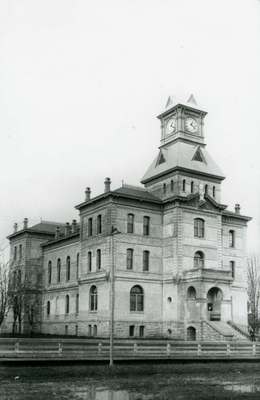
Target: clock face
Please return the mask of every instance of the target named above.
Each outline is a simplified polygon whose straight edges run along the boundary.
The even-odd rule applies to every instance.
[[[167,123],[166,128],[166,134],[168,135],[174,132],[175,132],[176,128],[176,119],[174,118],[170,118]]]
[[[185,129],[190,132],[193,133],[197,132],[198,130],[198,123],[196,119],[189,117],[185,120]]]

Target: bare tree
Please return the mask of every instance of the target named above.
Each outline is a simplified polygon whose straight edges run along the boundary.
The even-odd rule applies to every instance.
[[[0,328],[7,315],[9,307],[8,295],[9,277],[9,264],[2,261],[0,261]]]
[[[248,259],[248,267],[247,272],[248,286],[247,293],[248,291],[249,313],[249,324],[251,328],[253,336],[258,332],[259,324],[259,310],[260,288],[260,266],[259,257],[253,256]]]

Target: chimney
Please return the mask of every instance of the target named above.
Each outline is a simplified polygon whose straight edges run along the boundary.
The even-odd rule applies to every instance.
[[[55,235],[55,239],[59,239],[60,235],[60,227],[58,226],[57,225]]]
[[[105,186],[104,191],[105,193],[110,192],[110,189],[111,181],[109,177],[106,177],[104,183]]]
[[[65,228],[65,236],[69,236],[70,232],[70,226],[69,222],[67,222]]]
[[[85,201],[89,201],[90,199],[91,191],[90,187],[87,187],[85,191]]]
[[[28,227],[28,218],[24,218],[23,225],[23,229],[27,229]]]
[[[235,212],[236,214],[240,214],[240,204],[236,204],[235,207]]]
[[[72,225],[72,233],[76,233],[77,231],[77,221],[74,219],[73,218]]]
[[[18,230],[18,224],[16,223],[14,223],[14,232],[15,234]]]

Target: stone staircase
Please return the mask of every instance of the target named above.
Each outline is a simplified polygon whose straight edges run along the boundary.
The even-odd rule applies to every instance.
[[[207,324],[224,338],[224,340],[233,340],[242,341],[249,340],[248,335],[237,327],[236,325],[232,323],[232,326],[230,323],[222,321],[206,321]]]

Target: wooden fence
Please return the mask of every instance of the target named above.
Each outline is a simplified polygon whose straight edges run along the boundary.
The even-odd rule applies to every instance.
[[[113,354],[114,360],[147,360],[151,359],[158,360],[169,359],[173,360],[190,359],[260,359],[260,343],[247,341],[239,342],[235,341],[223,342],[191,342],[164,340],[115,340]],[[91,360],[108,360],[110,347],[108,340],[100,339],[53,339],[21,338],[17,339],[13,338],[0,338],[0,361],[7,360]]]

